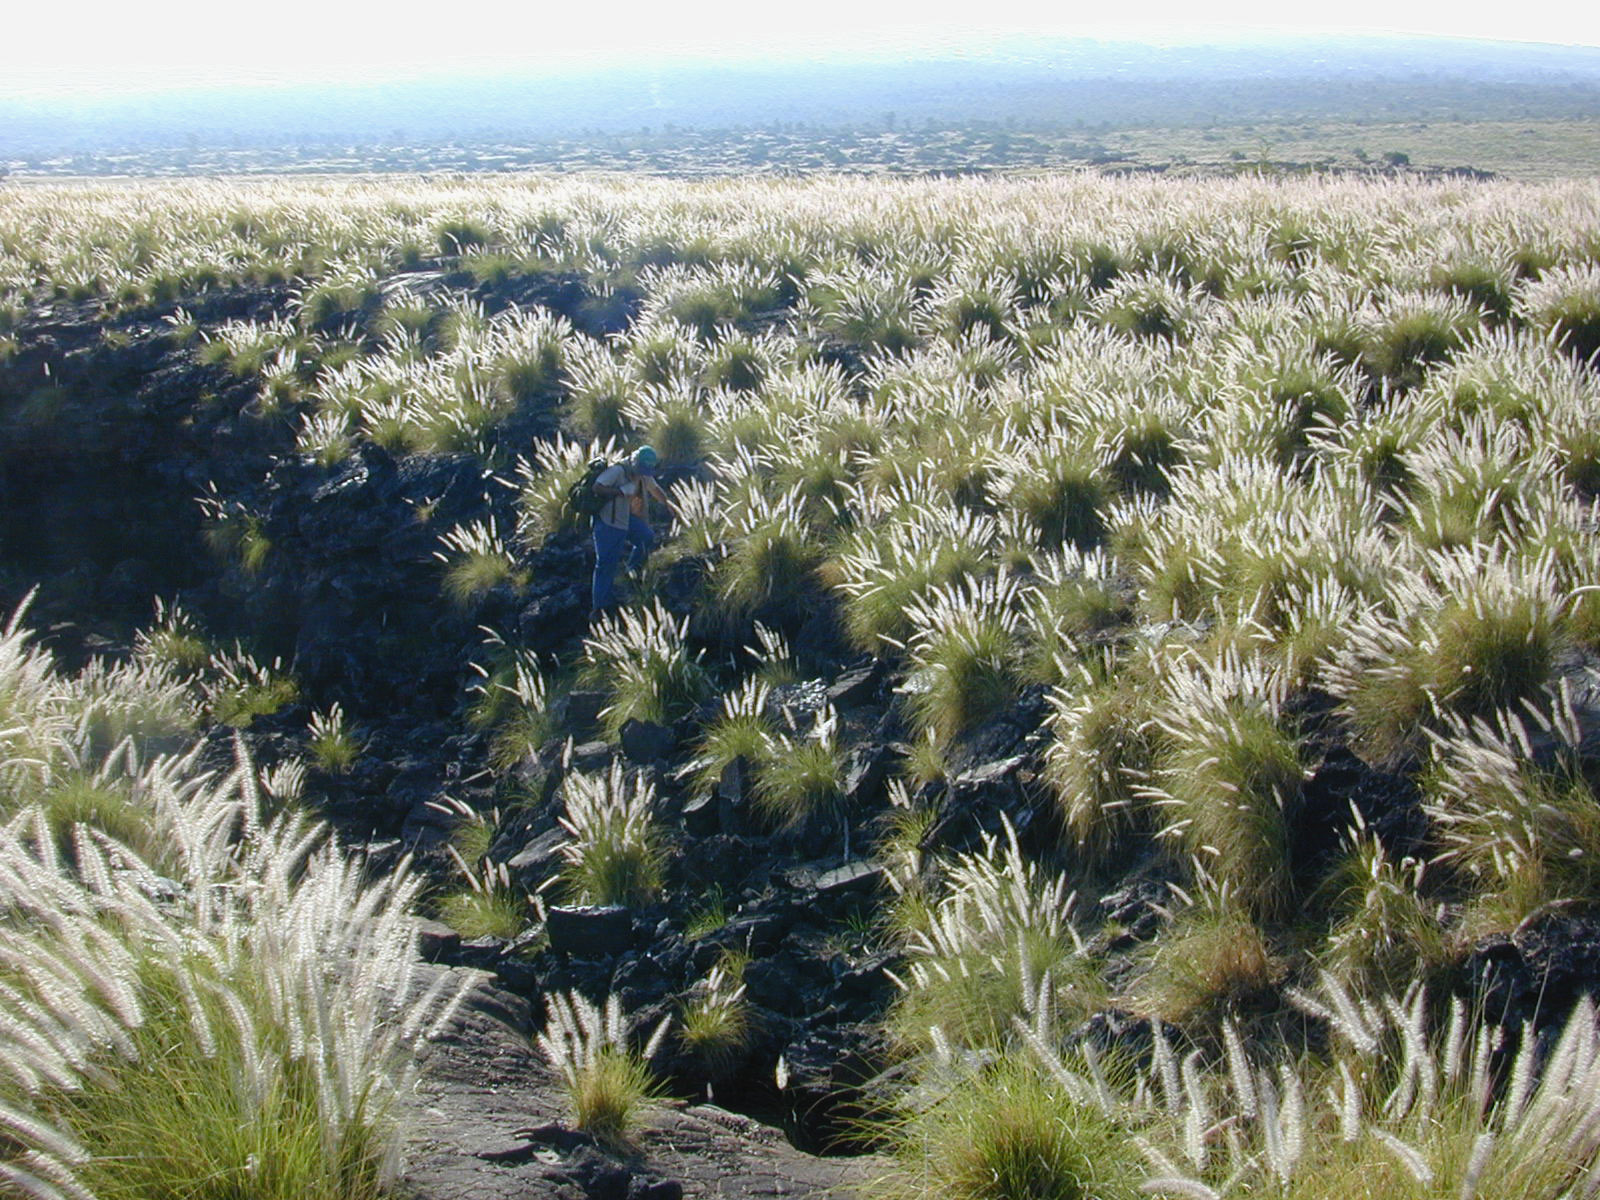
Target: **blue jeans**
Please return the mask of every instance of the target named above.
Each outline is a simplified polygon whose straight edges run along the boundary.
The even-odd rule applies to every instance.
[[[595,553],[595,564],[592,587],[592,608],[597,610],[608,608],[614,600],[614,579],[617,566],[621,559],[624,542],[632,542],[628,565],[636,570],[643,566],[653,546],[654,536],[649,524],[642,517],[631,515],[627,530],[616,528],[596,518],[593,525],[593,538]]]

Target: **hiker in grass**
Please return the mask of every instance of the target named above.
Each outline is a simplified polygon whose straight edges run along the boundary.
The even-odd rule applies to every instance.
[[[595,561],[592,592],[592,611],[597,613],[609,608],[613,601],[615,572],[622,555],[624,541],[633,543],[628,563],[630,571],[641,571],[653,546],[654,536],[647,519],[647,499],[654,499],[670,510],[671,502],[653,478],[659,456],[651,446],[643,446],[626,459],[607,468],[596,478],[593,489],[603,499],[593,522]]]

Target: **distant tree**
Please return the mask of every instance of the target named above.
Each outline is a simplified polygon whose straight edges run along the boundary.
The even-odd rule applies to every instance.
[[[1406,167],[1411,165],[1411,161],[1408,153],[1397,151],[1392,151],[1384,154],[1384,159],[1385,163],[1392,167]]]

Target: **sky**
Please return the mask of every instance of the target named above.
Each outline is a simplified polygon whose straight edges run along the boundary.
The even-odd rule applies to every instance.
[[[861,54],[898,56],[960,49],[963,43],[984,35],[1031,34],[1167,41],[1207,40],[1226,33],[1402,32],[1600,46],[1600,5],[1563,0],[1341,0],[1335,5],[1292,5],[1280,0],[1139,0],[1135,15],[1109,24],[1103,0],[714,0],[267,0],[5,0],[6,47],[0,49],[0,94],[41,98],[233,84],[361,82],[475,71],[562,71],[654,59],[827,58]]]

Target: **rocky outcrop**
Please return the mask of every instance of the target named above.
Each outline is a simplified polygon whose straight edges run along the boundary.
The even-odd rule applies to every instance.
[[[151,617],[152,598],[207,588],[216,576],[215,561],[202,542],[203,513],[196,501],[210,480],[227,496],[265,475],[275,457],[293,444],[293,430],[249,413],[257,386],[219,367],[201,365],[155,315],[106,323],[90,305],[60,305],[35,311],[17,333],[18,353],[0,361],[0,603],[9,611],[24,591],[43,583],[32,613],[35,626],[54,627],[54,645],[71,660]],[[283,292],[265,289],[210,296],[206,310],[216,318],[268,314],[283,300]]]

